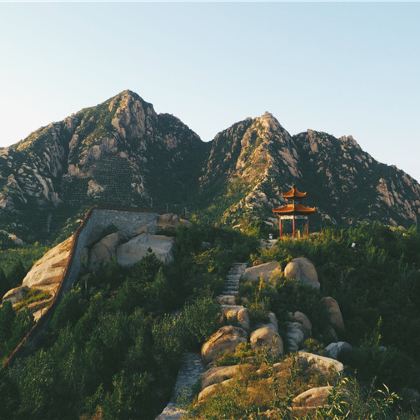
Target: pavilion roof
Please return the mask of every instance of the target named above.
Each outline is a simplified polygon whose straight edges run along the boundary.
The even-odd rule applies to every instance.
[[[281,215],[304,215],[316,213],[316,211],[317,211],[315,207],[308,207],[298,203],[296,204],[289,204],[273,209],[273,213]]]
[[[293,185],[291,189],[288,191],[284,193],[282,193],[282,195],[284,198],[291,199],[296,198],[294,199],[304,198],[308,195],[306,194],[308,193],[299,191],[295,185]]]

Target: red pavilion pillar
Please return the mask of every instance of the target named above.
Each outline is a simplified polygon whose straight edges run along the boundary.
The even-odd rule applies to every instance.
[[[296,231],[295,227],[296,229],[295,219],[295,215],[293,215],[292,222],[292,237],[295,238],[295,232],[296,234],[295,229]]]

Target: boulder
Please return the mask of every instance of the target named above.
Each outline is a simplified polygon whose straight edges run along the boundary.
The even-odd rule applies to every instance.
[[[295,352],[299,350],[302,346],[305,339],[305,334],[304,329],[301,323],[297,322],[286,322],[286,338],[288,350],[290,352]]]
[[[198,395],[198,402],[202,402],[209,397],[213,395],[221,388],[233,382],[233,378],[222,381],[222,382],[219,383],[211,385],[203,389]]]
[[[339,342],[330,343],[325,349],[325,351],[327,356],[340,361],[345,363],[348,359],[352,351],[352,346],[348,343],[343,341],[339,341]]]
[[[300,351],[297,353],[298,359],[301,363],[307,364],[318,370],[320,373],[327,374],[334,370],[336,373],[340,373],[345,369],[342,363],[334,359],[327,357],[322,356],[306,352]]]
[[[250,322],[249,313],[247,308],[243,308],[239,310],[237,314],[237,321],[240,326],[246,330],[249,330],[250,328]]]
[[[172,251],[174,243],[174,238],[162,235],[152,235],[147,233],[143,233],[133,238],[129,241],[118,246],[117,249],[117,261],[120,266],[131,266],[138,262],[146,256],[154,253],[157,258],[164,263],[170,263],[173,259]]]
[[[70,255],[70,253],[73,243],[73,236],[70,237],[53,248],[48,251],[44,256],[35,263],[22,281],[22,286],[39,289],[49,292],[51,295],[55,295],[59,286],[62,282]]]
[[[139,225],[134,231],[132,236],[137,236],[144,233],[155,234],[156,232],[156,223],[154,222],[149,222],[151,223],[147,223]]]
[[[251,267],[247,268],[242,276],[243,281],[244,280],[257,281],[261,278],[266,281],[267,281],[271,278],[276,275],[281,275],[281,268],[280,264],[276,261],[270,262]]]
[[[15,246],[23,246],[25,242],[16,235],[12,233],[10,233],[4,230],[0,230],[0,236],[3,236],[7,237],[10,242]]]
[[[220,356],[226,353],[233,353],[238,345],[242,343],[246,343],[248,336],[245,330],[242,328],[228,325],[230,326],[224,326],[220,328],[213,334],[210,337],[203,345],[201,351],[202,357],[206,363],[212,362],[213,361]]]
[[[315,267],[312,262],[308,259],[304,257],[300,257],[294,259],[286,265],[284,272],[285,277],[289,279],[294,279],[300,283],[311,287],[320,290],[320,284],[318,280],[318,276]]]
[[[251,348],[255,350],[264,347],[268,350],[273,357],[278,357],[284,354],[284,349],[283,342],[280,336],[271,325],[263,326],[257,329],[252,332],[250,338]]]
[[[293,322],[297,322],[301,324],[303,333],[304,333],[305,339],[310,337],[312,334],[312,326],[311,322],[307,316],[302,312],[298,311],[297,311],[293,313],[289,313],[290,320]]]
[[[244,365],[236,365],[215,367],[211,368],[202,374],[201,381],[201,388],[203,389],[214,384],[217,384],[226,380],[226,379],[230,379],[239,375],[245,370],[250,368],[250,365]]]
[[[333,387],[331,386],[323,386],[321,387],[315,387],[305,391],[293,398],[292,403],[292,412],[295,414],[305,414],[310,411],[318,409],[326,405],[328,401],[329,396]]]
[[[96,243],[93,246],[90,252],[89,264],[89,268],[93,271],[97,269],[102,265],[110,261],[116,257],[116,251],[117,247],[121,240],[121,236],[119,232],[114,232],[104,237]]]
[[[325,307],[327,311],[330,323],[336,332],[340,334],[344,333],[345,328],[343,319],[341,311],[339,306],[337,302],[334,298],[330,297],[325,297],[321,299],[321,302]]]
[[[191,222],[185,219],[181,218],[177,215],[173,213],[167,213],[165,214],[159,215],[157,221],[157,225],[158,229],[169,230],[173,230],[180,226],[190,227],[192,224]]]
[[[236,305],[236,296],[234,295],[220,295],[216,297],[217,302],[221,305],[232,305],[232,306]]]
[[[249,331],[250,325],[250,321],[249,316],[248,309],[240,305],[222,305],[222,309],[223,321],[229,323],[238,324],[242,328]]]
[[[267,316],[268,320],[268,322],[266,323],[259,323],[255,326],[254,330],[255,329],[263,327],[268,327],[272,329],[276,332],[278,333],[279,331],[278,327],[278,323],[276,315],[272,312],[268,312]]]

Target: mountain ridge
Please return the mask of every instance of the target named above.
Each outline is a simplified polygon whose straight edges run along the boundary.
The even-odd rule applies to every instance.
[[[0,150],[0,224],[18,231],[34,229],[28,219],[35,215],[44,223],[59,225],[65,216],[72,216],[82,208],[97,204],[118,205],[122,207],[178,207],[179,212],[186,207],[198,212],[210,221],[228,224],[245,229],[248,224],[272,229],[271,208],[283,202],[280,192],[294,182],[307,191],[320,211],[318,223],[354,224],[357,220],[374,219],[393,225],[408,225],[416,223],[420,206],[420,187],[416,180],[401,170],[378,162],[363,150],[352,135],[337,138],[327,133],[310,129],[292,136],[271,113],[267,112],[258,117],[244,119],[219,132],[212,141],[206,142],[178,118],[168,113],[156,113],[152,105],[130,90],[125,90],[95,106],[85,108],[59,121],[40,128],[18,143]]]

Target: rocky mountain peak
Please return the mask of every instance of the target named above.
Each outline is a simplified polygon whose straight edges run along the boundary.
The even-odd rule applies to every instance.
[[[0,227],[9,230],[8,220],[22,227],[21,236],[25,237],[24,229],[49,231],[61,212],[77,213],[80,208],[99,203],[122,207],[165,207],[172,204],[199,210],[200,214],[206,213],[211,221],[220,221],[241,227],[250,223],[274,224],[270,219],[272,208],[282,202],[281,191],[295,183],[302,189],[310,193],[312,204],[318,207],[320,219],[327,221],[346,224],[369,218],[396,225],[401,224],[408,225],[416,221],[420,210],[420,185],[403,171],[377,162],[367,153],[363,151],[352,136],[335,137],[327,133],[311,130],[291,136],[271,113],[267,112],[258,117],[245,119],[218,133],[212,142],[205,143],[187,126],[172,114],[157,114],[152,105],[130,90],[124,90],[101,104],[81,110],[63,120],[39,129],[17,144],[0,150]]]

